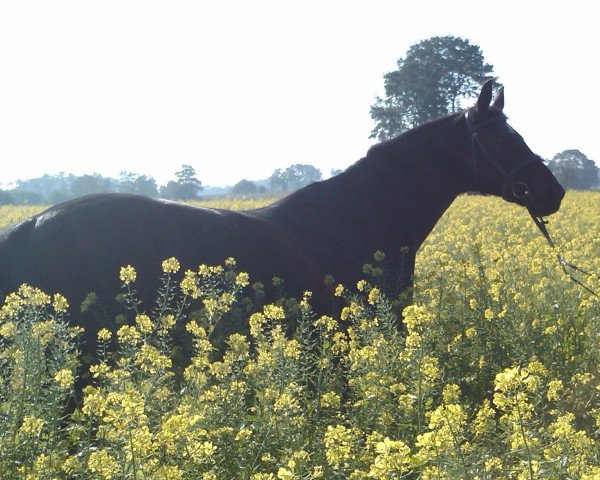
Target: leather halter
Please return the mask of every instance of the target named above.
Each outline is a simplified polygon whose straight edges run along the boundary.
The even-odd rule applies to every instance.
[[[468,112],[464,118],[465,118],[470,139],[471,149],[471,155],[475,179],[478,183],[478,159],[482,158],[498,172],[504,179],[501,191],[502,196],[505,196],[506,191],[510,188],[511,194],[518,200],[525,201],[530,192],[528,185],[522,181],[516,181],[514,178],[516,174],[532,164],[542,164],[542,158],[532,153],[526,158],[509,171],[506,171],[484,145],[479,137],[478,130],[483,126],[495,123],[506,122],[505,117],[501,116],[494,117],[476,124],[469,118]]]

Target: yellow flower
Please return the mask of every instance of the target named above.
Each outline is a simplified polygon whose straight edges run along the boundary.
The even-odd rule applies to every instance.
[[[57,294],[54,295],[53,307],[54,309],[57,313],[61,313],[66,312],[69,306],[67,300],[61,295],[57,293]]]
[[[98,331],[97,336],[99,340],[104,341],[108,341],[110,340],[112,336],[111,332],[107,329],[106,328],[102,328],[102,329]]]
[[[164,334],[168,333],[175,325],[176,321],[175,316],[172,314],[167,314],[159,319],[160,329],[160,333]]]
[[[443,399],[446,404],[458,403],[460,392],[460,388],[455,384],[449,384],[444,387],[443,392]]]
[[[295,477],[293,471],[285,467],[280,467],[277,474],[277,478],[281,480],[291,480]]]
[[[34,324],[31,329],[32,335],[33,337],[38,339],[41,345],[47,345],[53,340],[56,331],[57,325],[53,320],[49,320],[40,322]]]
[[[197,462],[203,462],[212,457],[216,452],[217,448],[212,442],[208,441],[194,443],[194,444],[189,446],[190,455],[193,460]]]
[[[485,434],[492,433],[494,428],[496,424],[495,415],[495,411],[491,406],[489,400],[486,399],[483,404],[480,408],[476,415],[471,427],[473,432],[476,436],[480,436]]]
[[[356,440],[354,432],[349,428],[342,425],[333,426],[329,425],[325,433],[324,442],[326,450],[326,458],[329,464],[336,470],[340,468],[348,466],[350,461],[355,458],[355,454],[353,450]]]
[[[285,314],[284,309],[280,306],[269,304],[263,307],[263,312],[265,317],[270,320],[281,320],[285,319]]]
[[[107,364],[103,362],[103,363],[92,365],[89,368],[91,374],[92,374],[93,378],[99,378],[105,376],[110,372],[110,368]]]
[[[149,316],[145,314],[138,314],[135,319],[136,325],[140,332],[144,334],[148,334],[152,332],[153,328],[153,324]]]
[[[178,260],[174,257],[170,257],[162,262],[162,269],[164,273],[173,274],[171,273],[176,273],[178,272],[180,268],[180,264]]]
[[[477,335],[477,331],[474,327],[470,327],[465,330],[465,336],[468,338],[472,338],[476,336]]]
[[[63,369],[58,371],[54,377],[54,379],[59,385],[62,390],[66,390],[70,388],[74,382],[74,375],[70,369]]]
[[[314,325],[317,327],[322,327],[328,332],[334,331],[335,330],[337,326],[337,321],[333,318],[325,315],[318,318],[314,321]]]
[[[16,334],[17,328],[14,322],[10,321],[5,323],[0,326],[0,337],[4,337],[9,338]]]
[[[183,474],[179,468],[175,466],[165,466],[163,465],[156,470],[153,477],[157,480],[180,480],[183,478]]]
[[[106,450],[95,450],[90,453],[88,460],[88,467],[91,472],[99,475],[103,479],[112,479],[117,474],[119,470],[117,462]]]
[[[26,435],[33,436],[38,436],[40,433],[44,425],[44,421],[37,417],[29,416],[25,416],[22,421],[21,427],[19,429],[20,432]]]
[[[370,466],[369,477],[376,478],[389,478],[393,475],[404,471],[408,469],[411,460],[409,447],[401,441],[395,441],[386,437],[384,440],[380,441],[375,444],[375,451],[377,455],[374,461]]]
[[[328,391],[323,394],[321,398],[321,408],[339,408],[341,400],[339,394],[332,391]]]
[[[125,325],[120,328],[117,332],[117,337],[119,342],[124,344],[136,345],[140,338],[140,332],[135,328],[137,327]]]
[[[135,355],[135,361],[142,371],[149,373],[154,374],[159,370],[165,370],[171,367],[171,359],[161,353],[154,346],[144,343]]]
[[[184,277],[180,283],[180,287],[184,295],[188,295],[194,297],[192,298],[197,298],[199,295],[199,291],[197,287],[196,280],[196,273],[190,270],[187,270],[184,275]]]
[[[128,266],[121,267],[119,277],[122,282],[126,285],[131,284],[129,283],[135,282],[137,274],[135,268],[130,265],[126,265]]]
[[[563,389],[563,383],[560,379],[551,380],[548,384],[547,391],[547,399],[550,401],[559,400],[560,394]]]
[[[372,288],[369,293],[368,296],[368,303],[372,305],[374,305],[379,302],[381,296],[380,291],[378,288]]]
[[[249,276],[248,274],[244,272],[239,272],[241,273],[238,273],[235,280],[235,284],[242,287],[246,287],[249,283]]]

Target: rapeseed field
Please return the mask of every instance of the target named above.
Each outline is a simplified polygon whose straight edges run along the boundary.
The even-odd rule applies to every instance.
[[[338,318],[313,314],[308,291],[301,299],[283,299],[263,306],[260,287],[230,259],[221,266],[205,266],[183,273],[176,258],[164,259],[160,309],[152,315],[135,310],[136,270],[125,264],[115,282],[121,282],[133,322],[114,331],[100,330],[98,357],[88,369],[93,382],[82,390],[79,409],[66,408],[76,384],[78,331],[69,327],[65,315],[68,298],[26,286],[7,296],[0,312],[0,479],[240,479],[263,480],[320,479],[600,479],[600,298],[570,280],[524,210],[493,198],[462,195],[444,215],[418,254],[412,300],[389,289],[381,265],[386,252],[377,252],[358,285],[331,285],[335,295],[345,303]],[[568,192],[560,212],[550,218],[548,228],[563,256],[591,273],[600,273],[600,193]],[[174,362],[171,343],[179,325],[191,336],[192,361],[182,369]],[[216,354],[210,338],[223,324],[247,320],[248,334],[232,333],[222,354]],[[574,276],[600,294],[600,278],[575,271]],[[20,216],[2,209],[11,223]],[[297,325],[294,335],[287,335],[287,324]]]

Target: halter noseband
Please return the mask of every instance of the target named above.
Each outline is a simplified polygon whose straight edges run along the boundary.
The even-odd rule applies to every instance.
[[[477,132],[482,126],[506,120],[503,116],[494,117],[484,121],[476,125],[469,117],[469,112],[463,117],[465,118],[470,139],[471,149],[471,155],[475,180],[478,184],[478,158],[482,157],[498,172],[504,177],[501,193],[503,197],[509,188],[512,195],[518,200],[525,202],[530,192],[527,184],[522,181],[515,181],[514,176],[532,163],[541,163],[542,161],[538,155],[532,154],[523,161],[517,164],[514,168],[507,172],[498,162],[481,141]]]

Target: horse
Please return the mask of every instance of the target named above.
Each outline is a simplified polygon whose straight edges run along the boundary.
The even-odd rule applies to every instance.
[[[392,139],[370,147],[365,157],[334,177],[309,185],[265,207],[247,211],[212,209],[128,194],[96,194],[58,204],[4,231],[0,236],[0,292],[5,295],[26,282],[49,293],[61,292],[71,305],[71,322],[85,328],[84,341],[93,346],[100,323],[76,310],[89,292],[95,292],[110,312],[117,312],[118,272],[123,265],[133,265],[138,273],[135,287],[145,309],[152,304],[161,274],[161,261],[174,256],[184,269],[194,269],[200,264],[216,265],[233,256],[240,270],[250,273],[251,279],[269,285],[274,275],[285,280],[286,293],[299,296],[306,290],[312,291],[315,309],[327,304],[330,293],[323,280],[329,274],[338,282],[351,287],[363,276],[362,268],[378,250],[385,253],[384,268],[397,278],[398,291],[411,287],[416,252],[446,209],[458,195],[469,192],[497,196],[526,208],[538,218],[558,211],[565,192],[543,162],[508,123],[503,112],[505,94],[501,89],[492,103],[492,81],[484,83],[474,106],[418,126]]]

